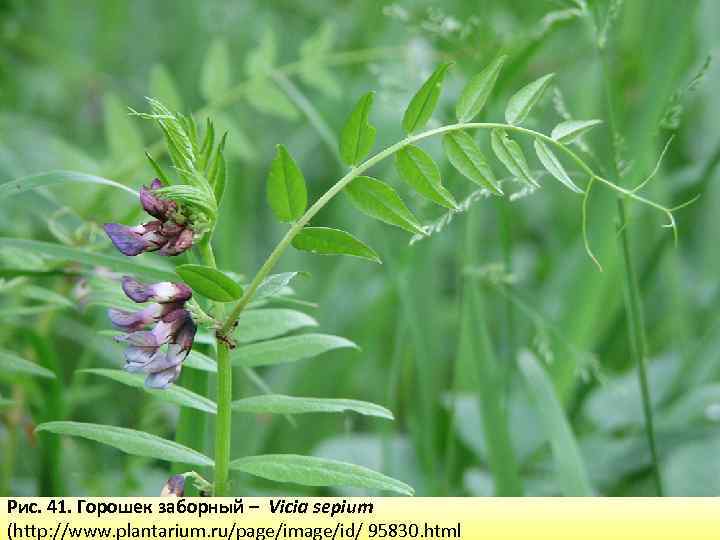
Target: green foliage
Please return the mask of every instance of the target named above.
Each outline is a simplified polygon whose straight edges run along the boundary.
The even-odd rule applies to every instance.
[[[505,112],[505,117],[507,124],[516,125],[523,122],[540,99],[554,77],[554,74],[548,74],[533,82],[524,87],[511,97],[507,105]]]
[[[408,106],[403,117],[402,124],[404,131],[409,134],[425,126],[435,110],[440,94],[443,82],[446,72],[451,65],[450,63],[446,63],[440,65],[430,76],[423,85],[413,97]]]
[[[488,189],[498,195],[502,196],[503,192],[497,184],[496,178],[485,157],[478,146],[470,135],[463,131],[447,133],[443,138],[443,146],[448,159],[457,170],[465,177],[479,185]]]
[[[24,193],[28,191],[46,187],[51,187],[68,183],[84,183],[110,186],[124,191],[134,196],[138,195],[135,191],[127,187],[112,180],[93,175],[72,171],[52,171],[47,173],[42,173],[29,176],[6,182],[0,185],[0,199]]]
[[[337,336],[322,334],[304,334],[296,336],[284,337],[272,340],[239,347],[232,352],[232,360],[234,364],[248,367],[255,367],[294,362],[305,359],[311,358],[332,350],[346,348],[358,349],[357,345],[347,339]]]
[[[545,169],[555,178],[571,190],[577,193],[583,193],[582,189],[575,185],[559,160],[546,144],[539,139],[535,139],[534,144],[537,157]]]
[[[230,66],[230,55],[227,44],[224,40],[218,39],[212,43],[207,53],[203,67],[200,80],[200,88],[204,98],[210,102],[220,100],[227,92],[230,86],[231,81]]]
[[[179,111],[183,110],[183,102],[175,80],[167,68],[161,64],[157,64],[152,67],[150,74],[150,94],[166,105],[171,110]]]
[[[555,392],[552,382],[533,354],[527,351],[522,351],[518,361],[520,370],[524,377],[530,394],[536,406],[547,437],[551,444],[559,484],[564,495],[569,496],[589,496],[594,494],[590,485],[585,465],[574,436],[564,412]]]
[[[243,8],[241,17],[258,22],[259,31],[233,32],[239,12],[228,4],[181,3],[169,24],[156,25],[157,14],[145,6],[118,18],[117,6],[101,3],[99,28],[79,27],[80,7],[5,9],[9,27],[3,54],[13,70],[4,74],[0,172],[11,181],[0,184],[0,314],[4,351],[14,359],[0,364],[0,495],[157,494],[168,473],[155,460],[173,460],[172,472],[210,464],[204,454],[215,451],[217,466],[207,475],[218,495],[276,492],[265,480],[296,482],[306,487],[281,489],[310,495],[357,495],[357,488],[385,489],[373,472],[322,460],[331,458],[368,467],[403,480],[384,480],[407,494],[411,484],[421,495],[652,495],[652,436],[666,493],[675,495],[718,494],[712,473],[717,446],[716,278],[718,263],[713,232],[717,159],[714,65],[705,58],[718,41],[703,23],[719,15],[713,3],[655,5],[650,0],[554,10],[535,2],[516,10],[509,2],[489,1],[478,19],[476,6],[454,1],[428,11],[407,6],[379,10],[361,2],[317,13],[298,3],[292,17],[273,6]],[[196,297],[187,304],[200,328],[179,380],[165,391],[145,390],[142,376],[119,371],[124,352],[111,338],[105,308],[141,309],[121,294],[119,277],[128,273],[149,282],[176,281],[187,263],[205,269],[193,275]],[[157,176],[194,226],[194,249],[179,258],[119,257],[110,247],[99,224],[144,222],[133,190]],[[83,419],[95,424],[44,424],[151,458],[133,460],[94,444],[64,444],[48,430],[26,454],[25,418],[39,423]],[[376,252],[339,229],[355,231],[383,256],[383,269],[293,252],[289,247],[378,258]],[[262,187],[271,149],[285,142],[311,182],[309,189],[286,151],[279,177]],[[661,211],[672,228],[681,207],[682,248],[668,257],[672,243],[650,210]],[[153,98],[146,113],[158,132],[127,114],[146,94]],[[400,420],[395,425],[352,415],[343,421],[324,414],[347,410]],[[535,189],[549,175],[583,197]],[[432,70],[437,67],[405,109],[398,97],[412,94],[415,74]],[[549,75],[516,90],[548,68],[564,72],[562,93]],[[647,366],[647,385],[638,384],[633,365]],[[354,344],[338,335],[351,336],[368,354],[346,356]],[[615,195],[627,212],[618,232]],[[343,192],[358,214],[333,200]],[[679,204],[698,193],[704,198],[688,209]],[[342,398],[349,395],[385,404],[389,408]],[[622,277],[632,295],[623,310]],[[567,50],[590,52],[573,64]],[[73,35],[95,44],[90,56]],[[678,132],[673,146],[657,130]],[[256,420],[231,415],[233,411],[264,415]],[[605,271],[595,273],[582,247]],[[150,40],[127,39],[126,27]],[[574,119],[597,112],[606,121]],[[385,223],[415,235],[408,240]],[[301,334],[322,324],[324,334]],[[167,48],[182,35],[183,49]],[[274,214],[289,226],[270,224]],[[297,362],[335,350],[312,362]]]
[[[301,217],[307,207],[307,193],[304,176],[292,157],[283,145],[278,145],[268,176],[267,185],[267,198],[270,206],[280,221],[289,222],[295,221]]]
[[[409,145],[397,152],[395,164],[401,178],[421,195],[441,206],[452,209],[456,208],[457,204],[453,196],[442,184],[439,168],[429,154],[417,146]]]
[[[116,95],[108,94],[103,99],[105,135],[110,153],[111,159],[117,162],[121,162],[129,156],[137,155],[143,151],[143,142],[142,137],[136,124],[130,116],[128,110]]]
[[[44,431],[64,435],[89,439],[118,449],[127,454],[200,466],[213,466],[213,460],[192,449],[171,441],[140,431],[108,425],[63,421],[43,423],[35,429],[40,432]]]
[[[380,258],[374,250],[350,234],[342,230],[324,227],[306,227],[293,239],[292,244],[296,249],[313,253],[325,255],[347,255],[366,259],[374,262],[381,263]]]
[[[408,208],[394,189],[380,180],[365,176],[361,176],[354,179],[346,188],[346,192],[353,204],[362,212],[371,217],[406,230],[411,233],[424,234],[424,230],[417,219]]]
[[[260,300],[280,294],[283,290],[293,279],[299,275],[299,272],[285,272],[283,273],[270,275],[263,279],[255,293],[255,299]]]
[[[472,78],[468,82],[458,100],[456,107],[456,117],[460,123],[469,122],[479,114],[485,105],[493,90],[497,81],[501,69],[507,58],[506,54],[497,58],[483,70]]]
[[[323,59],[332,53],[335,39],[335,26],[326,19],[318,28],[316,32],[303,41],[300,47],[301,65],[300,78],[308,85],[331,97],[336,98],[341,95],[342,90],[333,73],[324,64]]]
[[[373,92],[369,92],[360,99],[347,121],[342,132],[340,142],[340,154],[344,162],[348,165],[353,166],[358,164],[362,159],[366,157],[374,145],[376,133],[375,127],[370,124],[368,120],[369,113],[372,105],[374,94]]]
[[[280,336],[304,328],[318,326],[318,322],[310,316],[300,311],[285,309],[257,309],[244,312],[239,316],[235,334],[236,340],[241,343],[247,343],[265,340]]]
[[[491,134],[491,143],[492,149],[495,155],[513,177],[523,181],[530,186],[539,187],[529,167],[524,154],[519,144],[508,136],[506,132],[501,129],[494,129]]]
[[[151,389],[146,388],[144,382],[145,377],[141,374],[129,373],[120,370],[108,369],[88,369],[83,372],[101,376],[131,387],[142,389],[158,399],[213,414],[216,414],[217,408],[216,404],[207,398],[197,394],[187,389],[176,385],[172,385],[167,389],[163,390]]]
[[[175,274],[168,269],[163,269],[161,265],[155,264],[151,266],[140,261],[117,255],[107,255],[79,248],[65,246],[54,243],[12,238],[0,238],[0,249],[9,248],[19,249],[45,257],[76,262],[91,267],[100,266],[150,279],[161,280],[174,280]]]
[[[600,120],[590,120],[586,121],[568,120],[561,123],[554,127],[551,133],[551,137],[556,141],[567,144],[574,141],[596,126],[603,122]]]
[[[331,460],[299,455],[280,454],[274,455],[252,456],[238,459],[231,463],[231,468],[263,478],[278,482],[286,482],[314,486],[352,486],[393,492],[411,496],[414,492],[412,488],[404,483],[363,467],[356,465]]]
[[[194,291],[211,300],[219,302],[230,302],[239,299],[243,293],[242,287],[234,280],[224,273],[212,267],[194,264],[179,265],[175,270],[185,283],[187,283]]]
[[[0,350],[0,374],[7,375],[13,375],[17,374],[22,375],[27,375],[46,378],[55,378],[55,374],[51,371],[43,367],[22,358],[8,351]]]
[[[243,413],[266,414],[294,414],[317,413],[339,413],[350,411],[363,415],[372,416],[393,420],[392,412],[381,406],[371,403],[356,400],[344,399],[313,398],[266,394],[242,399],[233,402],[233,409]]]

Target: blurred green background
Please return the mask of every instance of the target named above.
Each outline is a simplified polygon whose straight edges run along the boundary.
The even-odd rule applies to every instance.
[[[455,61],[432,122],[453,122],[454,103],[465,82],[501,52],[510,55],[482,120],[500,119],[508,96],[548,71],[557,73],[555,85],[535,110],[529,126],[547,132],[563,118],[600,118],[606,123],[586,137],[592,163],[625,185],[635,185],[652,170],[668,137],[676,136],[647,194],[670,207],[701,193],[699,201],[678,213],[680,237],[676,248],[660,214],[633,204],[627,229],[645,311],[649,372],[661,472],[666,494],[720,496],[720,306],[718,232],[713,216],[720,203],[717,166],[720,159],[720,68],[706,60],[720,47],[720,1],[664,0],[448,0],[443,2],[305,1],[4,1],[0,2],[0,178],[5,181],[57,168],[97,174],[137,188],[154,177],[142,150],[163,157],[155,125],[126,115],[126,107],[147,110],[144,96],[154,95],[180,111],[211,117],[229,133],[229,177],[215,248],[220,268],[251,276],[284,232],[269,213],[263,183],[277,143],[286,144],[304,171],[312,199],[320,195],[344,172],[337,159],[336,138],[356,100],[369,89],[377,91],[372,120],[378,130],[377,150],[403,138],[400,121],[406,103],[439,61]],[[295,453],[330,457],[369,466],[413,485],[419,495],[574,495],[590,484],[593,493],[613,496],[656,495],[623,299],[623,264],[618,238],[615,194],[597,186],[589,202],[589,237],[605,271],[599,272],[583,250],[580,198],[547,177],[541,190],[516,200],[479,199],[437,233],[408,247],[408,234],[362,217],[340,196],[313,223],[347,229],[377,250],[385,264],[288,252],[278,270],[304,270],[311,275],[296,282],[294,306],[317,318],[320,331],[348,337],[361,347],[259,372],[275,392],[306,396],[355,398],[381,403],[395,412],[396,422],[354,416],[304,415],[293,426],[282,417],[236,416],[232,454]],[[56,380],[0,373],[0,495],[129,495],[158,493],[170,471],[163,463],[128,456],[91,442],[33,433],[33,426],[45,420],[68,419],[130,427],[172,438],[178,421],[178,407],[78,369],[122,366],[122,351],[98,331],[109,329],[101,284],[51,272],[85,270],[5,245],[0,250],[0,347],[56,372]],[[0,236],[42,240],[111,252],[99,225],[108,221],[133,222],[134,201],[121,191],[79,183],[0,200]],[[220,95],[200,83],[209,52],[224,45],[228,54],[227,90]],[[265,483],[238,474],[236,493],[346,494],[353,490],[322,490]],[[439,139],[423,144],[440,162],[447,187],[461,200],[473,190],[443,159]],[[400,186],[398,190],[427,224],[444,214]],[[238,369],[234,391],[238,397],[257,393],[256,386]],[[388,160],[371,174],[399,187],[397,174]],[[257,60],[274,41],[277,56],[264,73],[257,72]],[[528,357],[544,370],[530,373],[517,368]],[[12,274],[18,269],[40,272],[38,276]],[[562,403],[562,416],[547,403]]]

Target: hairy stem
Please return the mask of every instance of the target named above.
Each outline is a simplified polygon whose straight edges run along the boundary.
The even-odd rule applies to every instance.
[[[215,429],[215,453],[214,496],[227,496],[229,492],[229,468],[232,434],[232,412],[231,408],[232,398],[232,366],[230,361],[229,348],[227,343],[217,340],[217,411]],[[204,263],[213,268],[217,268],[209,234],[199,246],[200,255]],[[224,307],[222,303],[214,303],[214,316],[220,321],[224,316]]]
[[[664,213],[669,217],[671,224],[674,228],[674,221],[670,210],[629,190],[625,189],[598,175],[575,153],[565,145],[540,132],[518,126],[501,123],[458,123],[444,126],[409,136],[377,153],[358,166],[352,168],[313,204],[298,221],[293,224],[273,250],[258,271],[245,291],[244,295],[232,309],[220,331],[224,336],[230,333],[237,318],[249,303],[260,285],[273,269],[294,238],[326,204],[327,204],[353,180],[370,168],[386,159],[405,147],[423,139],[455,131],[466,130],[483,130],[502,129],[535,137],[561,150],[595,181],[600,182],[621,195],[652,207]]]

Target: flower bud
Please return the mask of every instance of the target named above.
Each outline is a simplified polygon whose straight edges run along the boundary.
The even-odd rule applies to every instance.
[[[167,497],[184,497],[185,481],[184,475],[175,475],[170,477],[163,487],[161,491],[160,496]]]
[[[141,204],[145,212],[163,222],[169,220],[171,214],[176,210],[177,206],[173,201],[163,199],[153,194],[154,191],[162,187],[162,182],[156,178],[151,183],[149,188],[143,185],[140,190],[139,196]]]

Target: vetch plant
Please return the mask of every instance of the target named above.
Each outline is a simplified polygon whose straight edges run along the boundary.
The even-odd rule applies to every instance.
[[[450,64],[439,65],[413,97],[402,118],[403,139],[372,155],[377,131],[370,121],[374,93],[362,96],[348,117],[339,140],[339,156],[350,169],[311,205],[303,172],[285,147],[279,144],[267,177],[267,201],[278,220],[290,226],[249,282],[241,283],[234,275],[217,268],[212,240],[228,178],[223,152],[227,136],[218,137],[210,120],[201,131],[194,119],[171,111],[156,99],[150,99],[150,113],[133,113],[158,123],[175,169],[171,175],[148,155],[157,177],[138,194],[143,208],[155,220],[136,226],[109,224],[104,229],[123,256],[134,257],[150,252],[172,257],[187,252],[194,262],[170,268],[129,264],[95,255],[94,262],[114,264],[117,270],[163,280],[147,283],[128,276],[122,278],[122,290],[131,301],[148,305],[138,311],[110,309],[110,320],[123,334],[115,339],[127,344],[125,369],[131,374],[107,370],[93,370],[124,384],[142,386],[134,372],[145,374],[145,386],[177,403],[215,415],[214,459],[183,445],[142,432],[118,427],[70,422],[49,422],[37,429],[88,438],[136,455],[213,468],[212,492],[220,496],[231,494],[229,471],[237,470],[271,480],[315,486],[349,485],[412,495],[412,487],[371,470],[348,463],[291,454],[232,456],[232,412],[286,414],[349,411],[391,419],[392,413],[379,405],[353,400],[309,398],[268,394],[232,401],[232,365],[248,368],[298,360],[332,349],[354,347],[354,343],[336,336],[309,334],[280,337],[289,331],[312,324],[292,310],[256,309],[283,291],[298,272],[272,273],[288,248],[324,255],[348,255],[380,263],[376,250],[345,230],[312,225],[312,219],[342,191],[361,213],[416,235],[430,234],[391,185],[365,173],[383,161],[393,157],[398,174],[408,187],[435,204],[453,212],[461,209],[455,197],[443,184],[438,164],[418,143],[441,135],[443,148],[452,166],[487,196],[505,197],[514,182],[530,193],[541,186],[516,136],[531,138],[537,158],[548,174],[581,198],[584,234],[590,190],[599,183],[625,197],[662,212],[675,232],[674,211],[639,194],[646,181],[634,189],[625,189],[595,172],[570,145],[600,121],[563,121],[548,134],[522,126],[553,80],[552,73],[530,83],[509,99],[503,122],[474,122],[490,97],[505,58],[499,57],[467,84],[456,106],[457,123],[423,130],[434,113]],[[183,365],[217,372],[217,402],[175,384]],[[213,333],[215,361],[191,351],[197,328]],[[501,182],[493,164],[472,134],[479,130],[490,131],[490,150],[511,178]],[[183,493],[178,476],[167,486],[168,493]],[[561,158],[572,163],[580,173],[570,175]],[[595,260],[585,233],[587,253]]]

